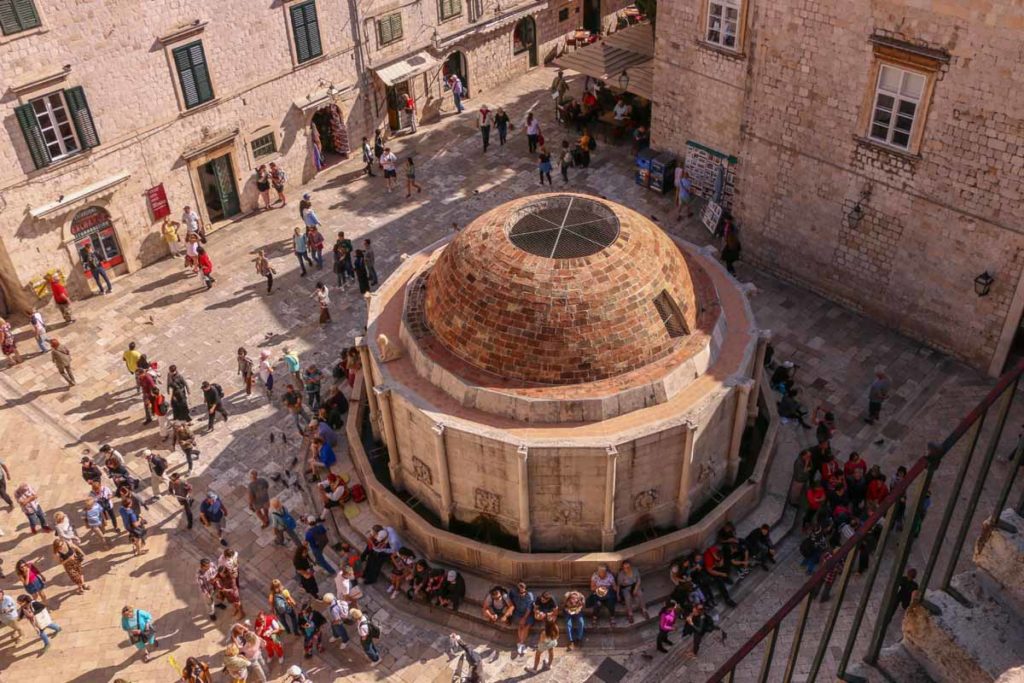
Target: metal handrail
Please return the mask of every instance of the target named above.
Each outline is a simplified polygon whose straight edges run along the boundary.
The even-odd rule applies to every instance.
[[[767,637],[772,636],[762,662],[760,679],[765,680],[775,654],[775,644],[783,621],[803,603],[782,683],[789,683],[804,635],[804,628],[813,591],[824,581],[826,575],[841,563],[845,564],[836,599],[824,629],[808,679],[814,681],[831,637],[847,586],[855,550],[879,521],[885,518],[885,524],[874,555],[876,559],[868,576],[836,677],[855,680],[845,672],[867,604],[866,597],[874,586],[895,516],[889,513],[914,483],[918,484],[912,502],[905,511],[909,520],[905,525],[878,616],[873,624],[871,644],[864,659],[870,664],[876,664],[895,605],[897,582],[903,574],[909,555],[915,521],[920,513],[933,476],[945,457],[973,427],[977,429],[950,496],[951,502],[958,499],[987,414],[1000,398],[1005,396],[976,481],[971,493],[966,514],[943,580],[943,589],[948,589],[947,576],[951,576],[962,551],[963,536],[973,517],[1013,400],[1024,370],[1024,359],[1002,376],[979,404],[965,416],[940,444],[930,443],[924,456],[917,459],[877,508],[829,560],[820,564],[812,576],[723,664],[708,679],[707,683],[733,680],[737,666]],[[986,520],[986,525],[995,525],[1008,497],[1017,471],[1024,457],[1024,438],[1015,449],[1011,472],[1001,487],[996,510]],[[920,601],[925,592],[942,544],[938,540],[930,555],[927,573],[922,576],[915,601]],[[936,539],[944,539],[952,515],[944,514]]]

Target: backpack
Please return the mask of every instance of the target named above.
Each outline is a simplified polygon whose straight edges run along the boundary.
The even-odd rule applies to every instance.
[[[799,550],[802,556],[806,558],[810,558],[814,555],[816,548],[813,540],[809,537],[800,542]]]
[[[282,593],[275,593],[273,599],[275,612],[280,613],[286,613],[289,606]]]
[[[167,470],[168,464],[167,460],[161,456],[157,455],[153,455],[150,460],[152,469],[158,476],[162,476],[165,472]]]
[[[218,399],[222,399],[224,396],[224,392],[221,385],[215,383],[211,385],[214,390],[216,395]]]
[[[329,544],[329,539],[325,528],[319,525],[313,528],[313,540],[318,549],[323,549]]]
[[[377,639],[381,637],[381,632],[378,626],[371,621],[367,621],[368,633],[368,639]]]
[[[286,528],[293,531],[296,527],[297,523],[293,516],[286,510],[282,508],[282,512],[280,516]]]
[[[357,483],[351,489],[351,498],[353,502],[360,503],[366,501],[366,495],[365,490],[362,485]]]

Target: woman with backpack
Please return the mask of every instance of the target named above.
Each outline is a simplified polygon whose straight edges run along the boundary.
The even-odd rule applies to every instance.
[[[276,579],[271,581],[268,603],[285,631],[292,635],[300,635],[298,617],[295,609],[296,603],[280,580]]]
[[[302,541],[296,532],[297,522],[280,500],[281,499],[275,497],[270,500],[270,517],[275,537],[275,544],[285,546],[284,536],[287,535],[296,546],[302,546]]]
[[[380,662],[380,654],[375,642],[381,635],[380,629],[368,619],[360,609],[352,609],[349,613],[350,618],[357,624],[357,629],[361,644],[372,666],[377,666]]]

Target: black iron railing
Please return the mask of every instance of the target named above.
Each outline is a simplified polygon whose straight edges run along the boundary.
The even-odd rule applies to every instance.
[[[924,569],[914,601],[922,601],[943,552],[947,555],[938,588],[963,601],[950,584],[989,477],[990,472],[1024,368],[1023,360],[999,379],[995,386],[940,444],[929,444],[926,454],[918,459],[880,505],[828,561],[822,563],[801,588],[708,679],[708,683],[735,682],[737,668],[761,643],[765,642],[757,681],[762,683],[779,678],[771,675],[780,634],[792,627],[792,642],[781,683],[790,683],[806,639],[818,641],[806,680],[813,683],[821,671],[839,617],[851,575],[857,548],[880,520],[885,520],[854,614],[843,614],[850,623],[850,631],[835,669],[826,679],[860,683],[864,680],[846,671],[862,629],[871,636],[863,661],[872,666],[877,664],[897,602],[897,587],[906,567],[915,534],[916,520],[920,520],[934,475],[949,454],[966,436],[969,446],[958,467],[951,490],[941,492],[947,503]],[[841,563],[842,569],[834,599],[824,625],[812,635],[805,633],[812,600],[828,573]],[[1015,448],[1009,470],[1002,483],[992,482],[998,493],[984,524],[987,528],[998,525],[1001,512],[1005,509],[1024,455],[1024,437]],[[883,557],[893,531],[897,502],[906,495],[909,502],[906,509],[909,522],[904,524],[896,551],[892,558]],[[882,596],[881,607],[865,625],[865,614],[881,568],[886,561],[892,564]],[[959,502],[987,422],[993,410],[995,420],[965,503]],[[955,510],[964,513],[950,545],[948,535]],[[1024,495],[1016,507],[1024,515]],[[797,610],[795,625],[786,619]]]

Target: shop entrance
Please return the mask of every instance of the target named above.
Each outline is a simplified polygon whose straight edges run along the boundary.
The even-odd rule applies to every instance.
[[[316,111],[311,122],[311,134],[314,158],[318,170],[333,165],[347,158],[350,151],[347,131],[340,108],[335,104],[329,104]]]
[[[584,0],[583,13],[583,28],[594,34],[601,34],[602,24],[601,0]]]
[[[532,68],[538,66],[538,60],[536,40],[536,24],[533,17],[525,17],[517,22],[514,28],[513,35],[513,54],[517,55],[527,51],[529,55],[529,67]]]
[[[72,220],[70,229],[80,261],[84,263],[85,247],[91,245],[95,253],[100,257],[103,267],[108,270],[123,263],[124,259],[109,212],[101,207],[88,207],[75,214]],[[91,272],[86,269],[85,273],[87,277],[91,276]]]
[[[240,202],[229,152],[197,167],[197,174],[205,206],[211,223],[227,219],[240,213]]]
[[[468,77],[468,65],[464,54],[460,51],[455,51],[447,57],[442,67],[442,71],[443,87],[447,88],[449,76],[453,74],[457,76],[463,85],[463,92],[462,99],[468,99],[470,96],[470,83]]]

